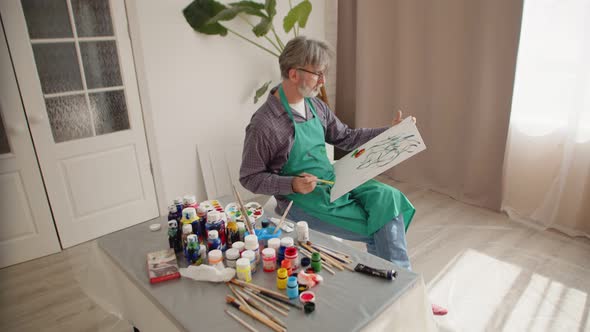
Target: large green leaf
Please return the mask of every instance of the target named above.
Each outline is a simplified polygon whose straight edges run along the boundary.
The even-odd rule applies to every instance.
[[[234,19],[242,10],[238,7],[229,7],[231,8],[226,8],[221,11],[216,15],[207,21],[208,25],[217,23],[220,21],[228,21]]]
[[[262,17],[260,21],[252,30],[254,34],[258,37],[261,37],[266,35],[270,30],[272,26],[272,21],[270,18],[266,17]]]
[[[252,1],[239,1],[241,2],[232,3],[228,4],[232,7],[240,8],[242,13],[243,12],[247,14],[261,17],[265,17],[266,15],[261,11],[266,8],[264,4],[263,4]]]
[[[260,88],[256,90],[254,98],[254,103],[257,103],[260,98],[264,95],[267,90],[269,86],[272,81],[269,81],[264,84]]]
[[[183,10],[184,17],[194,30],[201,33],[212,35],[219,35],[223,36],[227,35],[227,30],[223,25],[216,23],[209,24],[209,20],[214,17],[226,8],[225,6],[218,2],[213,0],[195,0]]]
[[[283,21],[283,27],[285,32],[289,33],[297,22],[300,28],[305,28],[307,21],[312,9],[312,4],[307,0],[305,0],[297,5],[291,9],[285,17]]]
[[[265,3],[264,7],[271,21],[273,21],[272,20],[276,14],[276,0],[266,0]]]

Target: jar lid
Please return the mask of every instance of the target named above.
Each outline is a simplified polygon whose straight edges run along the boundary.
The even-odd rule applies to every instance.
[[[311,262],[310,258],[306,257],[302,257],[300,263],[302,268],[309,266],[311,263]]]
[[[238,258],[236,262],[236,267],[239,268],[250,268],[250,260],[247,258]]]
[[[293,286],[297,286],[297,277],[293,276],[289,276],[291,277],[288,277],[287,281],[287,285],[293,287]]]
[[[280,242],[282,241],[278,238],[270,238],[272,239],[268,239],[268,247],[272,248],[276,248],[280,247]]]
[[[221,213],[220,213],[217,211],[211,211],[207,213],[207,222],[216,222],[220,220],[221,220]]]
[[[192,225],[190,224],[183,224],[182,229],[182,233],[184,234],[188,234],[192,233]]]
[[[288,274],[288,270],[286,268],[282,268],[282,267],[277,270],[277,277],[282,278],[286,278]]]
[[[262,253],[263,257],[274,257],[275,255],[275,250],[272,248],[266,248],[262,250]]]
[[[256,235],[252,234],[245,236],[245,247],[248,249],[253,249],[257,247],[258,245],[258,239]]]
[[[301,293],[299,297],[301,302],[303,303],[314,302],[316,297],[315,296],[314,292],[310,291],[305,291]]]
[[[304,230],[308,229],[308,225],[306,221],[300,221],[296,223],[297,230],[302,229],[300,230]]]
[[[177,205],[179,205],[183,203],[183,199],[180,197],[176,197],[174,200],[174,204]]]
[[[254,260],[256,256],[254,251],[250,250],[246,250],[241,253],[242,258],[246,258],[250,260],[250,261]]]
[[[236,259],[240,257],[240,254],[238,249],[233,247],[231,248],[226,250],[225,254],[227,259]]]
[[[172,213],[176,213],[178,212],[177,209],[176,205],[172,204],[173,205],[169,205],[168,208],[169,212]]]
[[[208,211],[207,208],[203,206],[199,206],[197,209],[197,214],[200,215],[207,215]]]
[[[196,196],[194,195],[185,195],[183,198],[183,203],[186,205],[192,204],[196,203]]]
[[[214,240],[219,238],[219,235],[217,230],[211,230],[209,231],[208,232],[208,238]]]
[[[287,269],[287,270],[292,267],[290,266],[292,265],[290,260],[285,260],[287,259],[283,260],[282,259],[281,266],[281,267]]]
[[[294,244],[294,239],[291,237],[285,237],[281,239],[281,246],[286,247],[292,247]]]
[[[237,241],[232,244],[232,248],[235,248],[239,250],[240,251],[242,251],[243,250],[245,246],[244,242],[240,241]]]
[[[213,261],[221,260],[223,256],[222,251],[217,249],[213,250],[210,250],[208,254],[209,260],[215,260]]]
[[[289,247],[285,249],[285,256],[290,256],[290,257],[298,255],[297,254],[297,248],[295,247]]]
[[[195,208],[191,207],[187,207],[182,210],[183,217],[186,219],[194,219],[197,217],[196,210]]]

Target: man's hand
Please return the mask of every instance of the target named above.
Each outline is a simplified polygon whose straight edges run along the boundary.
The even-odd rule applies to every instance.
[[[398,109],[396,118],[392,121],[392,126],[394,126],[398,124],[403,121],[402,116],[402,111]],[[416,118],[414,117],[412,117],[412,121],[413,121],[415,125],[416,122]]]
[[[298,176],[295,176],[292,181],[292,188],[294,192],[303,194],[307,194],[311,192],[315,189],[317,182],[317,177],[307,173],[303,173]]]

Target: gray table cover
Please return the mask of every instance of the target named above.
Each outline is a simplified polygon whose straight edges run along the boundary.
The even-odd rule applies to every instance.
[[[223,312],[230,306],[225,303],[225,295],[232,293],[225,284],[199,281],[183,278],[151,285],[147,274],[146,257],[147,253],[168,248],[166,217],[162,217],[104,236],[98,240],[98,245],[145,294],[170,317],[174,318],[178,324],[188,331],[203,331],[215,329],[219,331],[228,331],[232,329],[245,329]],[[316,295],[316,311],[308,315],[292,307],[288,316],[276,315],[286,323],[289,331],[309,331],[313,329],[322,328],[332,331],[357,331],[374,319],[386,308],[394,302],[419,280],[418,275],[410,271],[398,268],[391,263],[380,258],[358,250],[330,236],[310,230],[310,241],[347,253],[351,256],[354,261],[378,268],[388,268],[397,270],[397,279],[391,281],[345,270],[332,275],[326,271],[320,272],[325,281],[311,289]],[[253,283],[280,292],[276,287],[276,273],[263,272],[261,266],[253,276]],[[161,231],[151,232],[148,226],[154,223],[160,223],[162,227]],[[245,319],[262,331],[268,328],[258,323],[254,323],[249,317]],[[178,254],[177,259],[180,266],[187,266],[183,256]],[[264,217],[277,216],[267,209]],[[296,238],[296,231],[282,235]]]

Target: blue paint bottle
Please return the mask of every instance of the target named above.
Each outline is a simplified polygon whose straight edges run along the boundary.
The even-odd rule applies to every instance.
[[[297,299],[299,296],[299,292],[297,280],[297,277],[291,276],[292,277],[288,277],[287,282],[287,292],[286,290],[287,296],[291,299]]]

